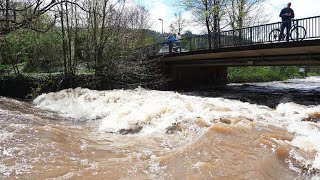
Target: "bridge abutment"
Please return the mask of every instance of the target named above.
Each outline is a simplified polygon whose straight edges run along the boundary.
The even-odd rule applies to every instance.
[[[170,70],[170,75],[172,80],[170,84],[170,87],[176,89],[183,89],[188,88],[192,89],[207,88],[218,87],[223,86],[227,84],[227,67],[218,67],[208,66],[204,67],[200,66],[190,67],[191,66],[187,67],[171,67]]]

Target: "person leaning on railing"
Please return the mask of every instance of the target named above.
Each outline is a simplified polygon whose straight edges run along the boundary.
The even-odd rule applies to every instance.
[[[168,40],[169,46],[169,53],[172,53],[173,45],[174,40],[175,42],[175,38],[172,33],[170,33],[167,40]]]
[[[287,41],[289,41],[289,33],[291,25],[291,21],[294,17],[295,16],[294,13],[293,9],[291,9],[291,3],[289,2],[286,7],[282,9],[279,16],[282,18],[281,30],[280,32],[279,41],[281,41],[283,39],[284,29],[286,29],[286,35],[287,33],[286,40]]]

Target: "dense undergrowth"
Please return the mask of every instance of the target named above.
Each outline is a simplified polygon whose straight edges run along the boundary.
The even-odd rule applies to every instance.
[[[308,73],[300,74],[299,71],[299,67],[293,66],[288,67],[284,66],[282,67],[236,67],[228,68],[228,81],[231,83],[255,82],[281,81],[286,80],[292,78],[301,78],[305,76],[312,76],[319,75],[319,73]]]

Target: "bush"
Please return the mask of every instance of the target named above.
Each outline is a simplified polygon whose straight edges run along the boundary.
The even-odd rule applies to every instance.
[[[37,33],[32,31],[26,30],[21,30],[11,33],[3,38],[0,43],[0,61],[2,65],[6,64],[8,65],[17,64],[25,62],[26,64],[23,70],[26,72],[50,72],[57,71],[62,65],[61,61],[62,59],[61,36],[53,30],[47,33]]]
[[[60,71],[63,67],[62,61],[63,57],[62,58],[61,38],[59,34],[53,30],[47,33],[39,33],[29,32],[30,36],[31,38],[32,36],[32,45],[28,48],[27,52],[28,52],[28,62],[24,70],[26,72],[45,72],[47,73]]]
[[[232,83],[253,82],[259,82],[276,81],[280,81],[296,77],[301,77],[298,72],[298,67],[230,67],[232,68],[228,68],[228,81]]]

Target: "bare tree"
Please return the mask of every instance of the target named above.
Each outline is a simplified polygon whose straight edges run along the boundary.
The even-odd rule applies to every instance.
[[[175,20],[170,26],[171,31],[175,33],[182,33],[182,32],[186,26],[187,24],[185,23],[187,23],[185,19],[182,17],[182,13],[180,12],[178,13],[176,13],[175,16]]]
[[[121,34],[121,22],[125,4],[124,1],[113,1],[105,0],[101,1],[97,0],[91,1],[87,0],[83,3],[85,3],[88,10],[87,15],[87,27],[86,31],[87,37],[87,43],[85,55],[87,58],[93,60],[96,75],[101,74],[103,69],[109,62],[104,61],[108,58],[112,60],[112,57],[119,47],[113,46],[118,43],[119,34]]]
[[[59,49],[60,55],[55,60],[60,67],[55,69],[60,70],[62,67],[65,76],[73,77],[76,73],[77,65],[86,66],[98,77],[107,77],[111,79],[119,79],[123,82],[132,82],[132,84],[138,84],[139,80],[143,81],[143,84],[147,84],[152,81],[153,84],[161,79],[158,75],[159,69],[155,69],[157,61],[150,61],[147,57],[148,52],[144,51],[139,52],[133,50],[147,45],[150,31],[148,30],[149,26],[148,20],[149,14],[148,10],[140,6],[129,6],[125,0],[53,0],[50,2],[46,0],[0,0],[0,35],[7,35],[12,32],[12,36],[21,32],[13,32],[21,28],[31,29],[38,31],[46,30],[47,28],[42,29],[40,21],[44,22],[46,27],[52,24],[53,29],[47,34],[55,34],[54,39],[60,39],[52,43],[58,44],[56,49]],[[35,58],[39,62],[46,58]]]
[[[65,2],[74,3],[67,0],[60,0],[62,1],[56,0],[49,1],[43,0],[32,0],[28,1],[20,0],[0,0],[0,35],[5,35],[9,33],[18,29],[23,28],[31,29],[37,31],[44,31],[49,28],[43,29],[35,28],[34,25],[35,21],[44,14],[48,13],[51,9],[55,7],[61,3]],[[53,17],[51,22],[47,23],[53,26],[55,23],[55,17]]]
[[[231,27],[233,29],[240,29],[247,26],[266,22],[267,21],[266,16],[263,12],[261,4],[266,1],[264,0],[228,0],[227,7],[227,14],[228,14],[227,18],[227,22]]]
[[[188,10],[192,11],[199,24],[205,25],[207,30],[208,36],[208,41],[209,49],[211,49],[212,45],[212,34],[219,34],[220,30],[220,23],[221,19],[225,12],[226,2],[226,0],[192,0],[194,1],[186,0],[181,0],[182,5]],[[217,45],[218,41],[215,41],[215,45]]]

